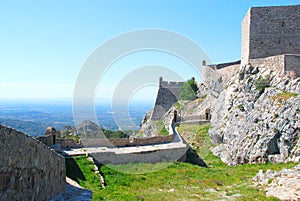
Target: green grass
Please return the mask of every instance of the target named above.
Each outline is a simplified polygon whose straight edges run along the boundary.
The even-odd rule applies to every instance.
[[[111,165],[101,166],[100,169],[104,176],[106,184],[106,188],[102,189],[100,183],[99,178],[95,177],[91,163],[87,161],[87,157],[75,157],[72,159],[67,159],[67,175],[80,183],[84,187],[93,191],[93,200],[99,200],[159,200],[216,200],[221,199],[226,200],[230,199],[237,200],[278,200],[271,197],[266,197],[264,192],[259,190],[252,185],[252,178],[258,173],[259,169],[268,170],[266,169],[279,170],[283,168],[290,168],[296,165],[292,163],[282,164],[248,164],[234,167],[230,167],[225,164],[218,158],[214,156],[208,151],[203,158],[209,168],[205,168],[187,163],[178,163],[180,162],[168,163],[146,164],[141,163],[137,164]],[[193,140],[200,143],[194,145],[200,147],[196,150],[201,156],[201,144],[207,146],[212,143],[208,142],[207,131],[210,125],[200,125],[202,126],[187,125],[180,127],[181,132],[192,132],[196,133]]]
[[[169,135],[169,133],[166,129],[164,125],[164,124],[163,120],[159,120],[157,121],[153,121],[153,122],[156,127],[157,131],[157,135],[160,136],[165,136]]]

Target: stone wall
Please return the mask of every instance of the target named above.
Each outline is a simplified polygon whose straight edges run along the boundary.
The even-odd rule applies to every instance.
[[[288,73],[291,77],[295,78],[300,76],[300,55],[285,55],[285,69],[286,73]]]
[[[236,62],[224,63],[220,64],[204,65],[202,67],[202,71],[203,81],[207,87],[211,89],[212,90],[217,91],[219,92],[223,90],[223,85],[219,84],[221,83],[225,83],[228,81],[236,74],[240,67],[240,61],[234,61]],[[205,64],[205,61],[202,62]]]
[[[236,63],[238,64],[234,64],[225,68],[222,68],[217,70],[220,75],[221,73],[222,79],[222,81],[225,83],[231,79],[238,71],[240,67],[240,63]]]
[[[180,144],[182,145],[175,148],[173,148],[159,149],[147,151],[133,153],[129,152],[128,153],[124,152],[124,153],[107,152],[90,153],[91,156],[95,159],[96,163],[101,164],[117,164],[138,163],[156,163],[160,162],[181,161],[186,161],[186,153],[188,148],[185,144]]]
[[[300,75],[300,55],[276,55],[278,56],[273,56],[265,58],[255,59],[251,59],[250,62],[252,66],[263,68],[267,68],[271,70],[276,71],[280,75],[286,74],[294,78],[299,77]]]
[[[52,150],[42,143],[29,136],[10,128],[5,127],[0,125],[0,196],[1,200],[49,200],[64,191],[66,178],[65,174],[65,161],[63,157]]]
[[[82,148],[83,146],[84,145],[80,142],[75,141],[77,140],[71,138],[69,139],[64,139],[58,138],[57,140],[56,138],[56,143],[61,145],[59,146],[62,148]]]
[[[278,56],[265,57],[267,58],[252,59],[249,61],[252,66],[257,67],[264,68],[262,69],[267,68],[271,70],[275,71],[279,73],[279,75],[283,75],[284,73],[284,55],[276,55]]]
[[[157,120],[162,119],[163,115],[170,109],[172,105],[178,101],[179,94],[180,90],[184,83],[185,82],[169,82],[163,81],[163,79],[161,76],[159,84],[159,88],[155,104],[151,117],[151,120]]]
[[[261,7],[256,7],[250,8],[248,12],[243,20],[242,25],[242,64],[246,64],[250,59],[254,59],[268,57],[276,55],[289,54],[300,54],[300,19],[299,15],[300,9],[300,5],[293,6],[283,6]]]
[[[50,147],[51,145],[55,144],[54,139],[55,138],[51,135],[47,135],[49,136],[40,136],[36,137],[37,140],[41,142]]]
[[[133,138],[132,140],[127,138],[109,139],[82,139],[81,142],[84,147],[125,147],[136,146],[151,145],[158,144],[169,143],[173,141],[174,137],[174,135],[170,135],[166,136],[158,136],[146,138]]]

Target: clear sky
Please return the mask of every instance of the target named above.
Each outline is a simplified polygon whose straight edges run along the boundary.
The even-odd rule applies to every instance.
[[[0,0],[0,98],[72,98],[76,80],[82,66],[91,53],[99,46],[111,38],[129,31],[147,28],[155,28],[173,31],[183,35],[194,41],[208,54],[212,61],[216,63],[240,60],[241,21],[250,6],[283,5],[300,4],[299,0],[219,0],[105,0],[54,0],[28,1],[12,0],[6,1]],[[114,67],[109,70],[101,82],[101,87],[95,95],[99,98],[110,98],[118,81],[133,69],[148,64],[154,64],[174,67],[186,80],[194,75],[184,62],[167,54],[148,51],[149,52],[134,53],[117,62]],[[151,88],[136,93],[139,98],[148,99],[154,99],[156,88]]]

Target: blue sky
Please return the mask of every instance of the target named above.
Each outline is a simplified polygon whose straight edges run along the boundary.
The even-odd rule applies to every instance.
[[[72,98],[76,79],[85,61],[94,50],[106,41],[123,33],[138,29],[153,28],[168,30],[184,35],[198,44],[209,56],[214,63],[233,61],[240,59],[241,21],[250,6],[284,5],[299,4],[300,0],[270,0],[266,1],[258,0],[233,0],[229,1],[217,0],[190,0],[186,1],[172,0],[159,1],[155,0],[112,0],[108,1],[80,0],[67,0],[27,1],[12,0],[8,1],[0,1],[0,98]],[[129,55],[114,64],[99,83],[99,87],[95,95],[98,99],[110,99],[120,79],[137,67],[149,64],[154,64],[168,66],[178,72],[185,80],[195,75],[188,65],[178,58],[164,53],[148,51]],[[138,99],[154,99],[157,86],[143,88],[134,95]]]

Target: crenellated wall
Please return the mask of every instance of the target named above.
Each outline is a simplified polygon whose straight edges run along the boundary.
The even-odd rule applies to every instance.
[[[49,200],[63,192],[65,189],[66,174],[65,169],[65,159],[47,146],[33,138],[29,136],[10,128],[0,125],[0,200]]]
[[[162,76],[159,81],[159,88],[155,104],[154,108],[152,113],[151,120],[157,120],[162,119],[163,115],[170,109],[172,105],[178,101],[179,94],[180,90],[184,83],[185,82],[169,82],[163,81],[163,80]]]
[[[159,77],[159,87],[153,111],[151,116],[151,120],[161,120],[164,115],[172,106],[172,105],[178,101],[179,95],[180,90],[184,83],[185,82],[169,82],[163,81],[163,77]]]

